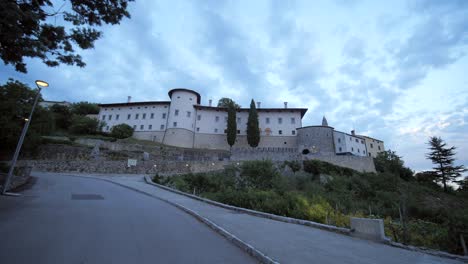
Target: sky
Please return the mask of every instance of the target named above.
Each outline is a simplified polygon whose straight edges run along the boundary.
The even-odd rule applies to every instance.
[[[350,132],[353,128],[359,133],[383,140],[386,148],[396,151],[410,168],[416,171],[427,170],[433,166],[425,157],[429,136],[440,136],[451,146],[457,146],[457,164],[468,165],[468,0],[417,0],[367,1],[363,0],[293,1],[228,1],[194,0],[148,1],[138,0],[129,5],[131,19],[124,19],[119,26],[102,26],[103,37],[95,42],[95,49],[79,51],[88,66],[84,68],[62,65],[51,69],[35,59],[27,59],[28,74],[17,73],[11,65],[0,65],[0,84],[12,78],[33,86],[36,79],[45,79],[51,86],[42,92],[45,100],[87,101],[101,103],[125,102],[130,94],[133,101],[168,100],[167,90],[181,87],[196,90],[201,94],[204,106],[211,98],[215,102],[222,97],[228,97],[247,108],[251,99],[262,102],[262,107],[282,107],[286,100],[289,107],[309,108],[303,119],[303,126],[321,124],[322,117],[326,115],[329,125],[340,131]]]

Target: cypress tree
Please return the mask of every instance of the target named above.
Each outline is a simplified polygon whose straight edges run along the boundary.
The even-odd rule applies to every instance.
[[[427,158],[431,160],[431,162],[437,166],[433,167],[438,182],[442,182],[445,192],[447,192],[447,183],[450,182],[456,181],[456,178],[460,176],[462,172],[467,170],[462,166],[455,166],[453,163],[455,160],[454,156],[455,154],[454,150],[457,148],[453,147],[446,147],[446,143],[439,137],[430,137],[429,143],[429,147],[430,151],[427,155]]]
[[[257,109],[256,109],[254,100],[252,99],[251,101],[247,125],[247,138],[248,144],[252,147],[256,147],[259,145],[260,139],[260,134],[258,116]]]
[[[227,141],[231,149],[232,149],[232,147],[235,143],[237,131],[236,114],[236,105],[234,104],[229,104],[228,106],[228,110],[227,129]]]

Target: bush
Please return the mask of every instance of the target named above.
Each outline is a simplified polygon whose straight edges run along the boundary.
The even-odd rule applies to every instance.
[[[111,129],[110,136],[114,137],[115,138],[122,139],[130,137],[133,135],[134,129],[130,126],[126,124],[118,124],[120,125],[113,126]]]
[[[94,134],[97,132],[99,121],[96,119],[83,116],[75,115],[72,118],[71,125],[69,129],[71,133],[78,134]]]
[[[272,187],[273,183],[273,179],[279,175],[279,174],[271,161],[267,160],[263,161],[247,161],[242,164],[241,169],[241,183],[243,187],[261,189],[267,189]]]
[[[284,164],[289,167],[290,167],[293,172],[294,173],[295,173],[301,169],[301,163],[298,161],[294,160],[292,161],[285,161]]]

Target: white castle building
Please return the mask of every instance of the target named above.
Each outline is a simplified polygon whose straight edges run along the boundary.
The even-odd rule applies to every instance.
[[[134,128],[134,138],[155,141],[168,145],[189,148],[220,149],[230,149],[226,139],[227,113],[225,108],[212,106],[212,99],[207,106],[201,105],[201,98],[200,94],[192,90],[181,88],[169,90],[170,101],[131,102],[130,99],[125,103],[100,104],[99,120],[103,121],[107,124],[103,128],[103,132],[109,132],[113,126],[124,123]],[[368,156],[375,156],[380,151],[384,150],[383,141],[364,136],[335,131],[333,127],[329,126],[324,116],[321,126],[302,126],[302,119],[308,108],[289,108],[286,101],[283,108],[262,108],[258,101],[257,106],[261,136],[259,148],[295,148],[304,154],[322,154]],[[245,148],[249,147],[246,136],[248,114],[249,108],[239,108],[237,114],[237,139],[234,148]]]

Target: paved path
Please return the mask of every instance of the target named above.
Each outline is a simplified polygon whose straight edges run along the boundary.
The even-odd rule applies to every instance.
[[[348,263],[388,264],[393,263],[403,264],[408,263],[414,264],[451,263],[462,263],[462,262],[397,248],[382,244],[347,236],[309,227],[281,222],[249,215],[207,204],[145,183],[142,177],[105,177],[112,180],[155,196],[175,202],[198,213],[251,245],[273,259],[282,263],[317,263],[321,264]]]
[[[5,264],[29,263],[46,264],[117,263],[256,263],[253,259],[244,252],[206,226],[180,210],[162,201],[111,183],[99,180],[42,173],[37,173],[38,181],[31,189],[24,191],[23,197],[10,197],[0,196],[0,263]],[[115,180],[129,184],[134,182],[121,177]]]

